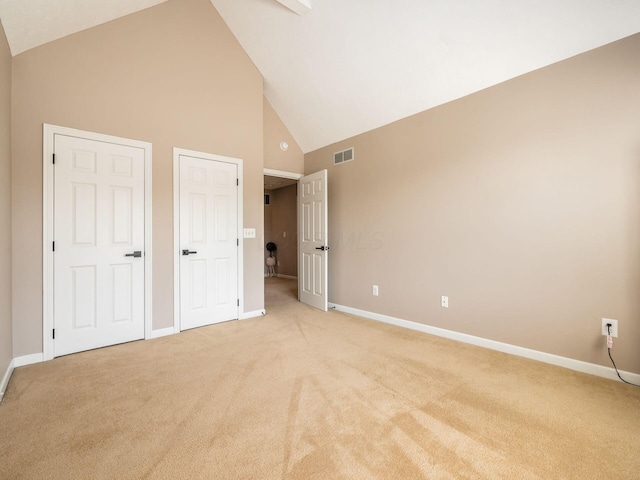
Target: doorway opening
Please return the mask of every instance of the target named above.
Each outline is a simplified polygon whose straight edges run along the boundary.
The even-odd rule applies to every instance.
[[[294,296],[297,300],[298,252],[298,223],[297,200],[297,183],[302,174],[264,169],[264,220],[263,263],[265,282],[265,308],[269,307],[273,297],[273,290],[286,290],[289,296]]]

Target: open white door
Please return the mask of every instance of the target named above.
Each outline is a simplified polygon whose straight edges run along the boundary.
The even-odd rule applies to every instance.
[[[298,183],[298,204],[299,220],[298,225],[299,251],[298,276],[300,301],[316,308],[327,311],[328,307],[328,253],[329,247],[327,243],[328,235],[327,194],[327,170],[323,170],[301,178]]]

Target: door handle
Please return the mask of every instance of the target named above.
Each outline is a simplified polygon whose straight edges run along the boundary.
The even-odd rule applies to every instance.
[[[331,248],[327,246],[322,246],[320,247],[316,247],[315,249],[323,251],[327,251]]]
[[[125,257],[132,257],[137,258],[142,257],[142,252],[140,251],[135,251],[132,253],[125,254]]]
[[[186,256],[192,254],[197,254],[197,251],[190,251],[187,249],[183,249],[182,251],[182,255]]]

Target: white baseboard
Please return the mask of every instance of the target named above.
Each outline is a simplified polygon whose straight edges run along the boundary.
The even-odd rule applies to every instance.
[[[174,327],[167,327],[167,328],[155,330],[152,330],[149,339],[161,338],[162,337],[175,334],[176,332]]]
[[[15,361],[16,360],[12,359],[8,366],[0,384],[0,401],[1,401],[3,397],[14,369],[15,367]]]
[[[246,312],[241,315],[239,319],[244,320],[259,317],[265,315],[266,315],[266,311],[263,308],[262,310],[258,310],[249,312]]]
[[[42,362],[44,361],[44,357],[43,353],[35,353],[37,354],[32,354],[18,357],[14,358],[14,367],[16,368]]]
[[[14,358],[9,364],[0,384],[0,402],[3,397],[14,369],[23,366],[39,363],[44,361],[44,357],[43,353],[39,353],[35,354],[27,355]]]
[[[614,369],[612,368],[530,349],[444,329],[358,309],[330,303],[330,308],[343,312],[369,319],[405,328],[486,348],[566,368],[580,372],[598,376],[613,380],[620,381]],[[640,384],[640,374],[623,371],[619,373],[629,382]]]

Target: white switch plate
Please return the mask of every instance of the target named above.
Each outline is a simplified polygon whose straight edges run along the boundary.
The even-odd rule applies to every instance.
[[[446,308],[448,308],[448,296],[441,296],[441,307]]]
[[[618,336],[618,320],[605,318],[602,318],[602,335],[608,336],[608,333],[607,325],[609,322],[612,326],[611,327],[611,336],[617,338]]]
[[[244,238],[256,238],[256,232],[255,228],[245,228],[244,231]]]
[[[373,285],[373,292],[372,290],[373,296],[378,296],[379,292],[378,285]]]

